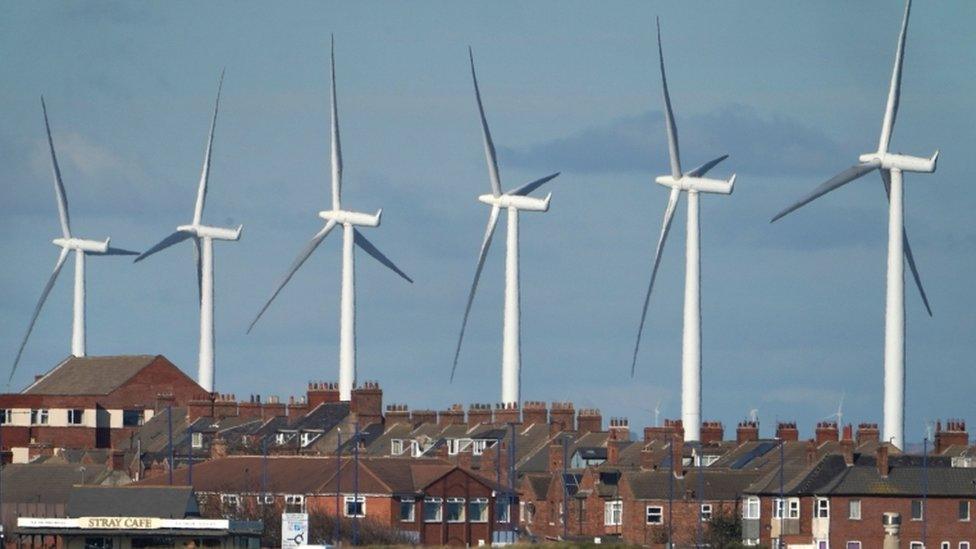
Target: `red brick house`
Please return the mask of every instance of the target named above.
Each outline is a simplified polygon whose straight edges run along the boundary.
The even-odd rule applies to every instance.
[[[210,397],[206,391],[163,356],[140,355],[134,356],[68,357],[21,392],[0,395],[0,428],[2,432],[2,450],[12,452],[12,461],[25,462],[35,455],[50,453],[53,448],[87,449],[117,447],[159,410],[168,406],[185,406],[190,401]]]

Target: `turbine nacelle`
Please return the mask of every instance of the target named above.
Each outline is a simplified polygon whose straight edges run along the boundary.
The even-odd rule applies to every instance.
[[[66,249],[75,250],[79,250],[87,253],[106,254],[109,248],[110,238],[106,238],[104,242],[92,240],[73,238],[57,238],[52,241],[55,245]]]
[[[177,227],[177,231],[191,234],[199,238],[209,238],[213,240],[218,240],[237,241],[241,236],[243,225],[235,229],[222,228],[203,225],[192,224],[190,225],[184,225]]]
[[[513,208],[517,210],[536,211],[548,211],[552,193],[548,193],[545,198],[538,198],[520,195],[502,194],[497,196],[492,194],[485,194],[478,197],[479,201],[486,204],[500,208]]]
[[[327,221],[333,221],[338,224],[345,225],[376,227],[380,225],[382,209],[379,209],[374,215],[358,212],[343,210],[327,210],[318,212],[318,216]]]
[[[683,191],[711,193],[728,195],[733,192],[736,176],[734,173],[729,180],[723,180],[708,178],[704,178],[689,176],[683,176],[676,180],[672,175],[665,175],[656,177],[655,182],[663,186]]]
[[[879,167],[884,170],[897,169],[904,172],[932,173],[936,170],[937,160],[939,155],[938,149],[930,158],[925,158],[907,155],[878,152],[859,155],[859,161],[863,163],[880,163]]]

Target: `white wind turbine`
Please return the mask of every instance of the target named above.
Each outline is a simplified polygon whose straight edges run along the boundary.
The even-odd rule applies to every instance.
[[[243,224],[234,229],[208,226],[201,223],[207,191],[215,126],[218,110],[223,78],[222,71],[218,84],[218,90],[198,190],[192,222],[188,225],[177,226],[177,230],[137,257],[134,262],[138,262],[166,248],[188,239],[193,239],[197,269],[197,275],[200,311],[200,335],[198,369],[198,384],[210,393],[214,391],[214,287],[213,240],[236,241],[240,238]]]
[[[340,304],[340,367],[339,378],[340,400],[349,402],[356,380],[355,291],[354,256],[353,244],[357,245],[381,263],[409,282],[414,282],[369,241],[356,227],[379,227],[382,210],[373,215],[342,209],[340,205],[342,166],[338,121],[335,76],[334,38],[331,57],[331,135],[332,209],[318,212],[319,217],[326,221],[324,227],[314,235],[312,239],[293,262],[288,271],[248,328],[248,334],[273,301],[296,272],[337,224],[343,227],[342,264]]]
[[[13,377],[27,342],[42,308],[70,252],[75,253],[75,268],[71,354],[80,357],[86,355],[86,344],[85,309],[86,305],[85,290],[85,261],[87,255],[137,255],[137,252],[110,247],[110,238],[106,238],[104,242],[73,237],[71,233],[67,198],[57,159],[44,99],[42,96],[41,101],[53,169],[56,196],[62,233],[62,237],[53,240],[54,244],[62,248],[52,273],[42,291],[15,359],[8,381]]]
[[[682,351],[682,420],[686,441],[700,441],[701,413],[701,343],[699,193],[732,194],[735,178],[734,174],[726,181],[702,177],[713,167],[729,156],[724,155],[710,161],[687,173],[682,172],[680,161],[677,132],[666,79],[659,23],[658,19],[657,33],[664,102],[664,113],[668,138],[671,174],[657,177],[655,182],[671,189],[657,246],[650,280],[643,305],[633,357],[631,375],[635,373],[637,357],[649,302],[664,246],[681,192],[686,192],[688,196],[686,237],[686,259]]]
[[[902,172],[931,173],[936,169],[938,149],[929,159],[889,152],[890,141],[898,108],[905,44],[911,4],[908,0],[899,37],[886,107],[877,151],[860,155],[858,164],[838,174],[819,186],[810,193],[776,215],[772,222],[829,192],[842,186],[874,170],[879,170],[889,203],[884,366],[884,440],[889,441],[899,448],[903,448],[905,373],[904,359],[905,343],[904,264],[907,260],[927,311],[932,315],[908,241],[903,219],[904,209]]]
[[[842,393],[842,394],[839,400],[837,411],[825,417],[824,419],[834,419],[838,428],[839,435],[843,429],[843,403],[847,393]]]
[[[478,284],[501,209],[507,209],[507,237],[502,366],[502,404],[520,403],[520,310],[518,220],[519,211],[548,211],[551,193],[542,199],[526,196],[557,176],[558,172],[526,184],[516,189],[506,192],[502,191],[495,150],[484,111],[474,67],[473,54],[469,46],[469,57],[474,88],[481,121],[486,159],[491,187],[491,193],[478,196],[479,201],[491,206],[488,222],[479,254],[474,278],[468,297],[451,372],[452,382],[455,374],[466,325]]]

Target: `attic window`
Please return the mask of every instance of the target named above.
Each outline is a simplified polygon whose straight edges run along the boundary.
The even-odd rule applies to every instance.
[[[301,446],[306,447],[312,443],[317,436],[313,433],[303,432],[300,437],[301,441]]]
[[[275,443],[278,445],[282,445],[285,443],[286,439],[286,434],[280,432],[275,434]]]
[[[403,439],[391,439],[391,455],[399,455],[403,454],[404,450],[403,445]]]
[[[480,439],[478,440],[474,440],[472,446],[472,451],[473,455],[481,455],[485,449],[489,447],[490,443],[495,442],[490,440],[484,439]]]

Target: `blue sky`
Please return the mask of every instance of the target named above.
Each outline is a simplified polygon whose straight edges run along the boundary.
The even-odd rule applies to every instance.
[[[142,250],[190,219],[218,73],[227,67],[205,222],[246,227],[241,242],[216,244],[217,389],[235,394],[303,394],[306,381],[337,378],[339,238],[329,237],[249,336],[244,329],[300,248],[322,224],[315,214],[329,201],[327,41],[335,33],[344,158],[344,204],[366,212],[384,207],[383,225],[367,236],[417,281],[407,284],[362,253],[357,264],[359,377],[381,381],[388,401],[441,409],[454,402],[493,402],[499,396],[504,241],[495,242],[472,314],[456,380],[448,384],[452,355],[487,211],[475,198],[489,189],[465,47],[472,45],[506,189],[558,170],[549,213],[522,215],[523,398],[571,401],[647,425],[659,399],[666,417],[678,416],[684,209],[679,210],[653,296],[636,378],[629,377],[629,359],[667,190],[650,182],[667,169],[653,18],[659,14],[684,161],[689,167],[727,151],[733,156],[712,173],[740,175],[732,197],[707,196],[702,202],[703,413],[731,427],[756,407],[767,433],[776,419],[796,419],[808,433],[846,391],[845,421],[880,421],[886,209],[880,178],[871,174],[771,226],[767,220],[780,208],[875,147],[903,7],[896,2],[828,3],[731,2],[719,3],[291,3],[273,10],[259,3],[6,3],[0,17],[0,92],[5,114],[0,130],[0,254],[8,259],[0,273],[0,348],[9,368],[37,297],[56,258],[57,215],[38,97],[46,95],[76,232]],[[892,148],[921,156],[942,149],[936,175],[906,175],[906,221],[935,315],[928,319],[912,286],[907,287],[907,438],[920,440],[926,420],[970,415],[976,326],[976,196],[968,170],[976,144],[976,35],[971,30],[976,4],[917,2],[910,25],[902,100]],[[182,245],[135,266],[123,258],[92,258],[88,263],[88,345],[90,354],[163,353],[191,375],[196,374],[197,312],[191,246]],[[42,314],[12,386],[21,387],[69,351],[71,265],[66,267]]]

